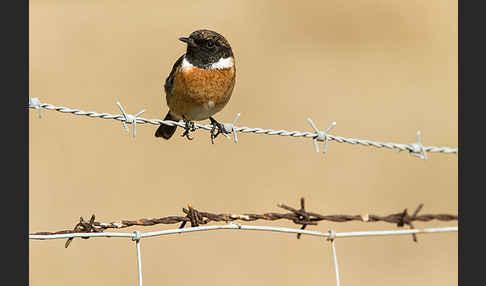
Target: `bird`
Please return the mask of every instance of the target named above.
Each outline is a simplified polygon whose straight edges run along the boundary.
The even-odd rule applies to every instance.
[[[229,133],[222,124],[215,120],[213,116],[224,108],[230,99],[235,85],[236,71],[234,55],[231,46],[224,36],[214,31],[203,29],[192,32],[188,37],[182,37],[178,39],[187,44],[186,53],[179,57],[165,81],[164,88],[166,96],[166,102],[169,110],[163,120],[184,121],[185,125],[185,131],[181,136],[191,140],[189,133],[196,130],[194,121],[200,121],[209,119],[212,125],[211,134],[211,141],[214,145],[214,139],[221,133],[225,134]],[[169,140],[178,127],[161,124],[153,135]]]

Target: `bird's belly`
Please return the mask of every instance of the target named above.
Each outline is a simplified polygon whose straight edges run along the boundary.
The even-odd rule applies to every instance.
[[[235,71],[234,67],[226,69],[221,69],[207,70],[194,67],[188,70],[179,69],[175,76],[173,87],[169,94],[166,95],[167,103],[172,114],[177,117],[182,118],[182,116],[189,120],[194,120],[198,121],[207,119],[223,109],[231,97],[235,81]]]

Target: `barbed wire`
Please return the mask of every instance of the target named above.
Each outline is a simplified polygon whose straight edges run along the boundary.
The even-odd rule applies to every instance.
[[[353,138],[349,138],[328,134],[328,132],[337,124],[333,121],[326,131],[319,130],[310,118],[307,119],[311,127],[316,133],[309,132],[280,130],[244,127],[234,126],[240,117],[239,112],[232,123],[222,123],[224,128],[228,133],[232,133],[234,142],[238,142],[237,132],[246,133],[295,137],[311,138],[315,146],[316,152],[320,152],[318,142],[324,142],[323,153],[327,153],[327,146],[329,141],[335,141],[340,143],[357,144],[368,147],[395,149],[399,151],[409,151],[410,154],[419,158],[427,159],[427,153],[431,152],[449,154],[458,154],[458,148],[427,146],[422,145],[421,140],[421,132],[417,131],[417,142],[408,144],[403,144],[387,142],[380,142]],[[126,124],[133,124],[133,136],[136,137],[136,129],[137,125],[144,124],[176,126],[184,128],[186,123],[169,120],[153,119],[146,119],[139,116],[146,110],[140,111],[134,115],[127,113],[119,102],[116,103],[122,114],[99,113],[92,111],[87,111],[61,106],[57,106],[47,103],[41,103],[38,98],[29,98],[29,108],[39,110],[39,117],[42,117],[42,109],[49,110],[76,115],[86,116],[92,118],[113,119],[121,122],[124,128],[129,131]],[[211,125],[206,125],[195,123],[195,129],[201,129],[209,131],[214,127]],[[228,138],[228,134],[221,133]]]
[[[143,233],[136,229],[133,233],[79,233],[53,234],[29,234],[29,239],[43,240],[58,239],[62,239],[69,238],[66,244],[66,248],[72,239],[77,237],[85,239],[92,237],[121,237],[130,238],[136,242],[138,279],[138,285],[143,286],[142,271],[142,265],[140,245],[142,238],[202,231],[219,230],[244,230],[265,231],[297,234],[297,236],[304,235],[326,237],[331,244],[336,281],[336,285],[340,286],[340,278],[337,255],[335,244],[336,238],[368,237],[373,236],[388,236],[407,235],[411,234],[414,236],[417,234],[454,232],[458,232],[458,226],[434,228],[399,230],[360,231],[354,232],[343,232],[337,233],[333,230],[330,230],[326,233],[301,229],[294,229],[281,227],[243,225],[231,222],[225,225],[203,226],[173,229]],[[94,221],[94,214],[90,222],[92,225]]]
[[[413,221],[427,222],[432,220],[447,221],[458,220],[458,216],[449,214],[428,214],[418,215],[424,204],[420,204],[410,216],[406,208],[401,212],[383,216],[370,214],[350,215],[323,215],[313,212],[309,212],[305,210],[305,198],[300,198],[300,209],[296,209],[283,204],[278,204],[277,206],[289,212],[281,213],[272,212],[261,214],[217,214],[208,212],[198,211],[189,203],[187,209],[183,207],[184,216],[170,216],[159,218],[148,219],[144,218],[136,220],[121,220],[117,222],[111,222],[107,223],[95,221],[95,215],[93,214],[89,221],[85,221],[82,216],[73,229],[50,232],[39,232],[29,234],[31,235],[52,235],[82,233],[101,233],[108,229],[120,229],[135,226],[151,226],[161,224],[175,224],[180,223],[179,229],[184,228],[188,222],[194,227],[198,227],[213,222],[223,222],[227,223],[237,221],[255,221],[259,220],[274,221],[283,219],[291,221],[296,224],[301,226],[300,230],[304,230],[308,225],[318,225],[318,221],[347,222],[351,221],[372,222],[383,222],[395,224],[399,227],[407,225],[412,229],[414,229]],[[67,249],[73,238],[69,238],[66,242],[65,246]],[[412,234],[414,242],[418,242],[415,234]],[[297,238],[300,238],[300,234],[297,234]]]

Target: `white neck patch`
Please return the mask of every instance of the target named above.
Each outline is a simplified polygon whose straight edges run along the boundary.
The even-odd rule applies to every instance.
[[[234,64],[233,57],[229,56],[231,57],[224,58],[220,58],[218,61],[218,62],[212,64],[210,68],[211,69],[223,69],[232,68]]]
[[[233,57],[229,57],[225,58],[222,58],[218,60],[219,61],[210,65],[209,69],[223,69],[232,68],[234,64],[234,62]],[[181,67],[182,69],[187,71],[191,70],[196,67],[192,64],[184,57],[182,63]]]
[[[181,68],[184,70],[188,71],[193,69],[195,67],[185,58],[187,57],[184,57],[182,63]]]

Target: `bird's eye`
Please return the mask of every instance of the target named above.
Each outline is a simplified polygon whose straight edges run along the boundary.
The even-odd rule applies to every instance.
[[[208,41],[206,45],[208,48],[213,48],[214,46],[214,42],[210,41]]]

